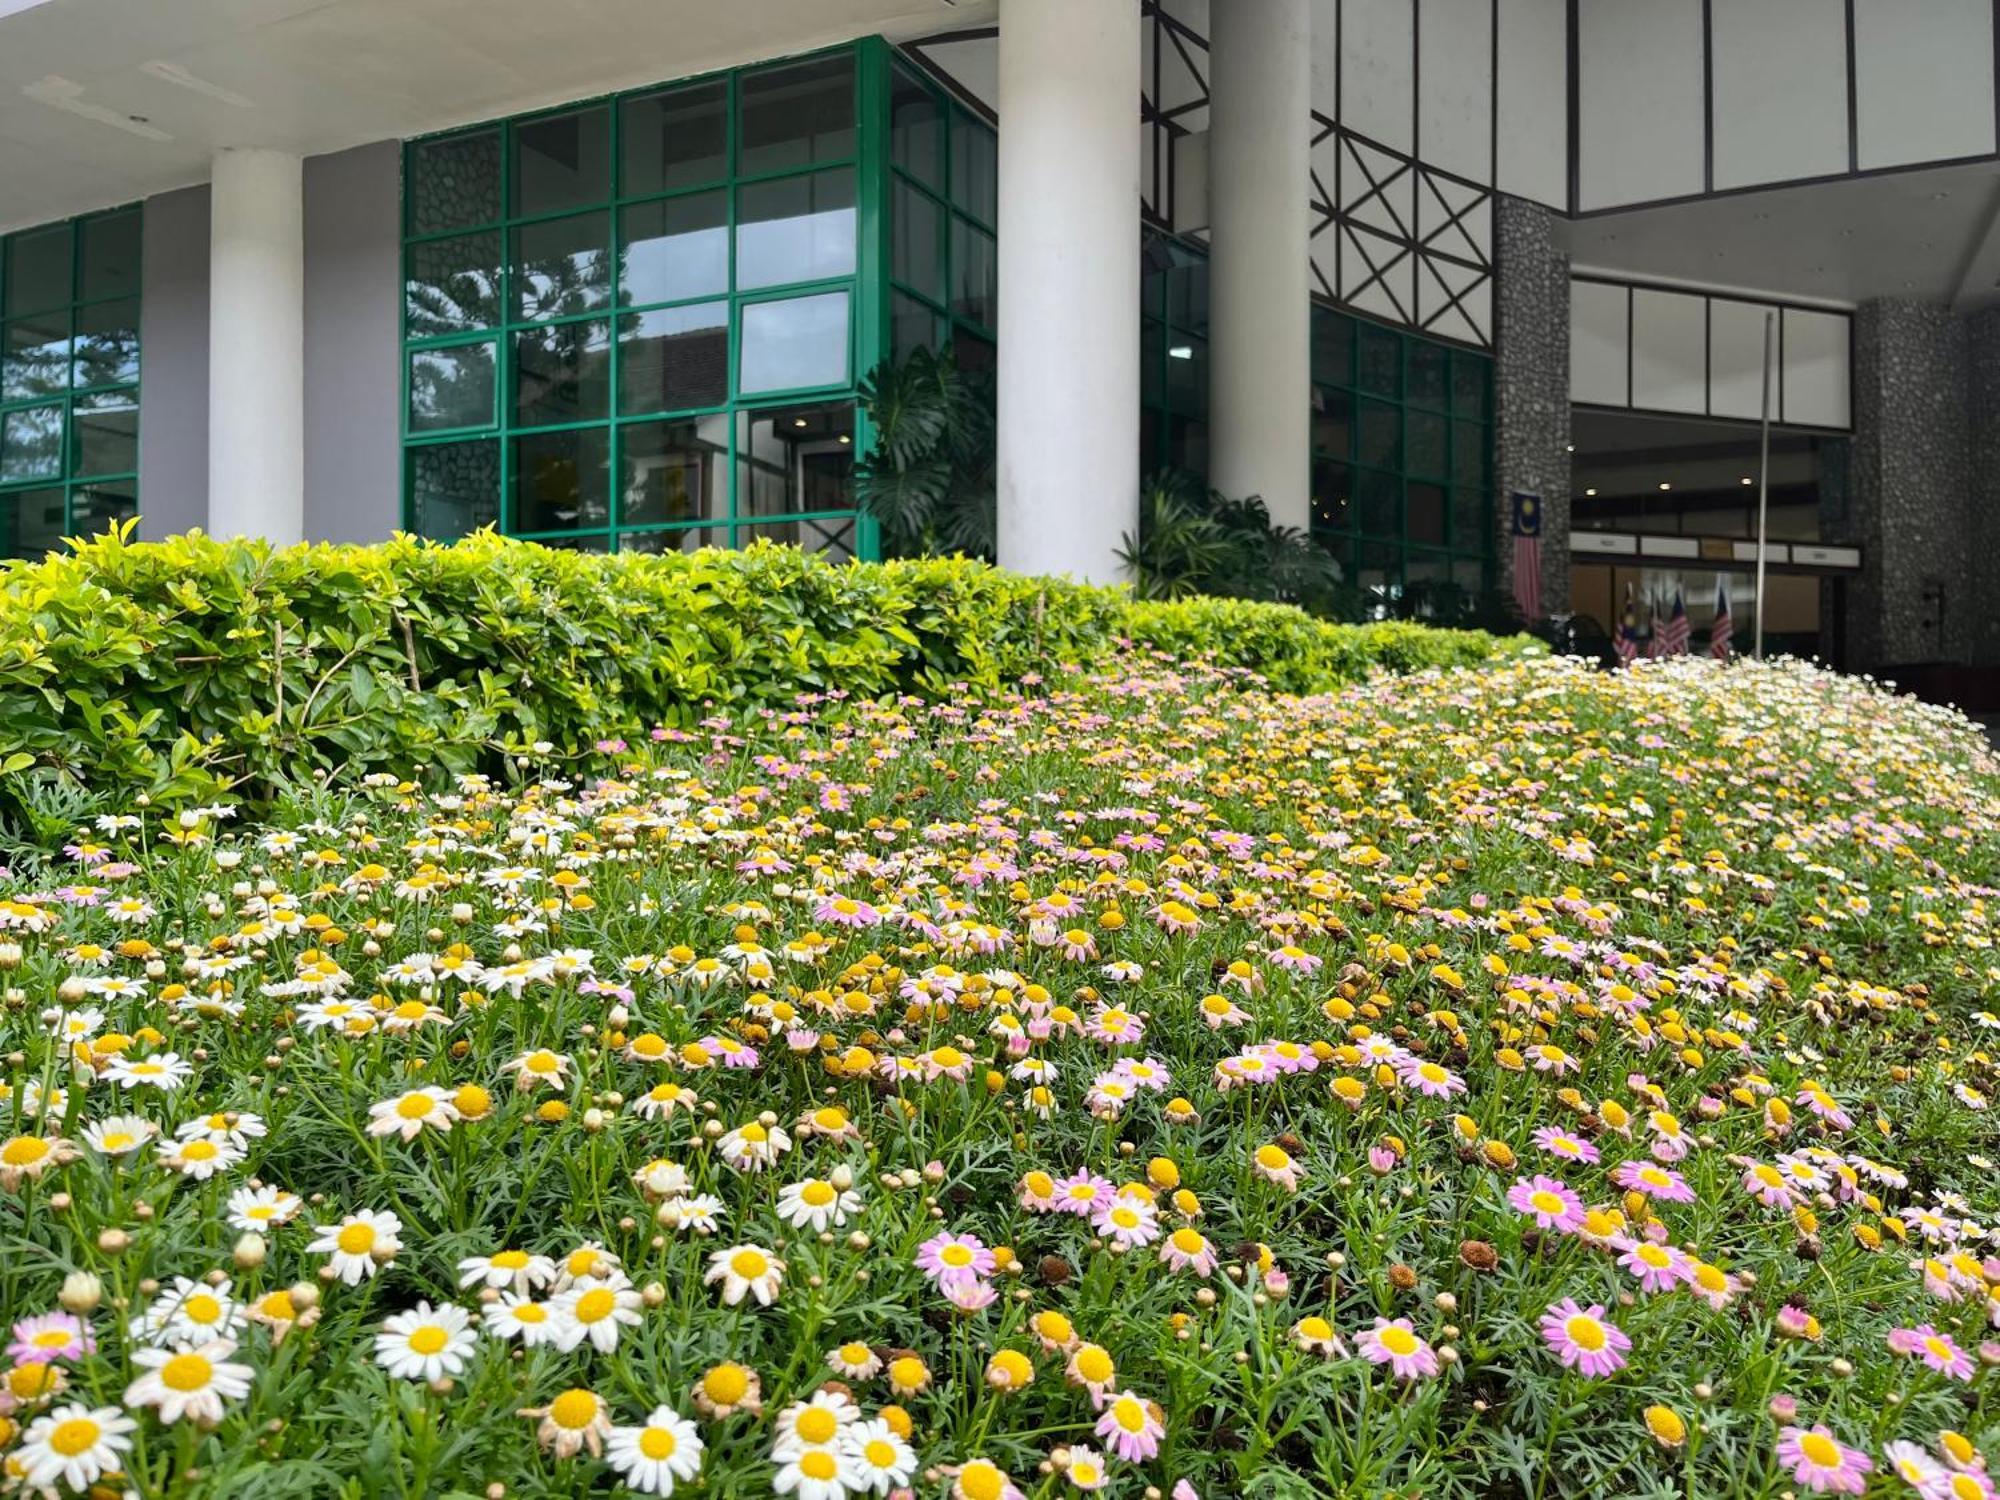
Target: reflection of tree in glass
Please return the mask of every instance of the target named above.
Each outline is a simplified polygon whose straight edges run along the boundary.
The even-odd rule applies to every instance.
[[[499,321],[499,243],[497,234],[485,233],[412,246],[410,272],[406,285],[407,335],[414,340],[488,328]]]
[[[67,388],[69,379],[70,341],[61,330],[68,326],[65,316],[58,322],[42,326],[38,320],[18,321],[8,327],[4,363],[4,375],[0,375],[0,400],[15,400],[59,393]]]
[[[516,231],[519,259],[514,269],[522,320],[537,321],[587,312],[609,304],[612,260],[605,250],[607,220],[604,214],[592,214],[544,225],[530,225]],[[528,246],[547,242],[552,248],[533,254]]]
[[[60,474],[64,426],[62,406],[50,406],[13,412],[0,420],[0,482],[56,477]]]

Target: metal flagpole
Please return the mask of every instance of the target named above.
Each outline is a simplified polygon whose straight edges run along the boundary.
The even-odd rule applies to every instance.
[[[1758,509],[1756,555],[1754,657],[1762,660],[1765,616],[1765,578],[1766,574],[1770,413],[1775,312],[1767,309],[1764,324],[1764,333],[1760,419],[1760,454],[1758,484]]]

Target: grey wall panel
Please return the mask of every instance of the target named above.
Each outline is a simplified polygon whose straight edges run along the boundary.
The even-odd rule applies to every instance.
[[[390,140],[306,160],[304,169],[305,257],[305,533],[311,540],[370,541],[383,539],[400,524],[401,275],[400,260],[401,146]]]
[[[1713,75],[1713,186],[1720,189],[1838,174],[1848,169],[1845,0],[1733,0],[1711,7],[1711,51]]]
[[[1568,203],[1568,81],[1567,7],[1564,0],[1498,0],[1499,35],[1496,162],[1497,188],[1566,211]]]
[[[207,513],[207,444],[210,199],[206,184],[154,196],[144,202],[141,286],[141,364],[139,470],[140,534],[155,539],[205,525]]]
[[[1493,32],[1491,0],[1419,0],[1418,155],[1428,164],[1490,186],[1492,172]]]
[[[1343,0],[1340,8],[1339,59],[1340,63],[1339,116],[1342,125],[1399,152],[1410,152],[1415,144],[1415,10],[1410,0]]]
[[[1854,0],[1856,107],[1859,166],[1864,169],[1904,165],[1995,151],[1993,15],[1991,0]]]
[[[1578,207],[1589,210],[1700,193],[1704,190],[1703,67],[1703,18],[1700,0],[1594,0],[1578,8]]]

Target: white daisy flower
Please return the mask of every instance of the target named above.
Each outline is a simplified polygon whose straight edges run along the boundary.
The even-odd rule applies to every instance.
[[[91,1149],[107,1157],[125,1157],[139,1150],[158,1133],[158,1125],[137,1115],[112,1115],[85,1127],[82,1133],[83,1140]]]
[[[327,1254],[335,1277],[346,1285],[353,1286],[374,1275],[380,1264],[392,1259],[401,1248],[401,1220],[392,1212],[363,1210],[346,1216],[336,1225],[319,1225],[319,1235],[307,1248],[310,1253]]]
[[[528,1349],[554,1342],[558,1329],[558,1323],[549,1303],[516,1293],[502,1292],[498,1300],[486,1306],[481,1316],[488,1335],[505,1341],[517,1341]]]
[[[524,1293],[531,1287],[546,1287],[554,1282],[558,1273],[552,1258],[506,1248],[490,1256],[474,1256],[461,1259],[458,1263],[461,1288],[483,1287]]]
[[[785,1186],[778,1196],[777,1215],[793,1229],[811,1229],[818,1232],[845,1225],[850,1216],[860,1211],[862,1201],[858,1193],[840,1188],[832,1181],[816,1178]]]
[[[444,1134],[459,1117],[451,1092],[437,1086],[428,1086],[406,1092],[394,1098],[370,1105],[367,1133],[372,1136],[398,1135],[406,1142],[411,1141],[427,1127]]]
[[[248,1393],[253,1374],[250,1366],[228,1360],[237,1347],[233,1340],[224,1338],[177,1350],[143,1348],[132,1351],[132,1361],[145,1372],[127,1386],[123,1400],[128,1407],[155,1406],[160,1420],[168,1425],[189,1417],[202,1426],[214,1425],[223,1418],[225,1403],[241,1399]]]
[[[89,1408],[70,1402],[32,1421],[13,1455],[26,1489],[53,1492],[59,1481],[75,1492],[84,1492],[106,1474],[122,1467],[121,1455],[130,1450],[136,1422],[114,1407]]]
[[[722,1283],[722,1299],[725,1306],[739,1305],[747,1295],[754,1295],[760,1305],[768,1306],[775,1300],[781,1287],[785,1268],[784,1263],[769,1252],[753,1244],[743,1244],[714,1252],[709,1258],[709,1267],[704,1277],[704,1284]]]
[[[391,1375],[400,1379],[431,1381],[461,1374],[474,1353],[476,1341],[466,1310],[449,1302],[434,1309],[428,1301],[421,1301],[414,1309],[386,1318],[375,1340],[375,1360]]]
[[[555,1347],[567,1353],[587,1341],[601,1353],[611,1353],[618,1344],[620,1326],[637,1326],[641,1321],[641,1296],[620,1272],[605,1280],[575,1285],[555,1299],[552,1308],[555,1315]]]
[[[263,1233],[296,1217],[303,1207],[303,1199],[276,1186],[242,1187],[232,1193],[226,1204],[230,1225],[240,1231]]]
[[[857,1481],[856,1489],[882,1494],[910,1483],[916,1469],[917,1459],[914,1450],[894,1429],[886,1419],[877,1418],[852,1424],[842,1433],[842,1445]]]
[[[643,1426],[614,1426],[606,1446],[606,1460],[621,1477],[626,1486],[644,1495],[671,1496],[677,1483],[691,1481],[699,1472],[705,1445],[693,1423],[665,1405],[654,1408]]]

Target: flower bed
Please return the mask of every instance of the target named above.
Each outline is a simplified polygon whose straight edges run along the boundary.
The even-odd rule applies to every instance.
[[[1119,1495],[1766,1496],[1801,1490],[1985,1498],[2000,1445],[1993,1031],[2000,768],[1964,721],[1808,668],[1669,663],[1609,676],[1546,660],[1281,699],[1199,669],[1063,677],[989,704],[827,704],[715,717],[606,754],[610,778],[469,779],[442,795],[381,775],[239,828],[221,812],[112,814],[76,838],[67,867],[0,883],[6,1123],[0,1137],[0,1305],[12,1327],[0,1425],[8,1482],[149,1496],[717,1494]]]

